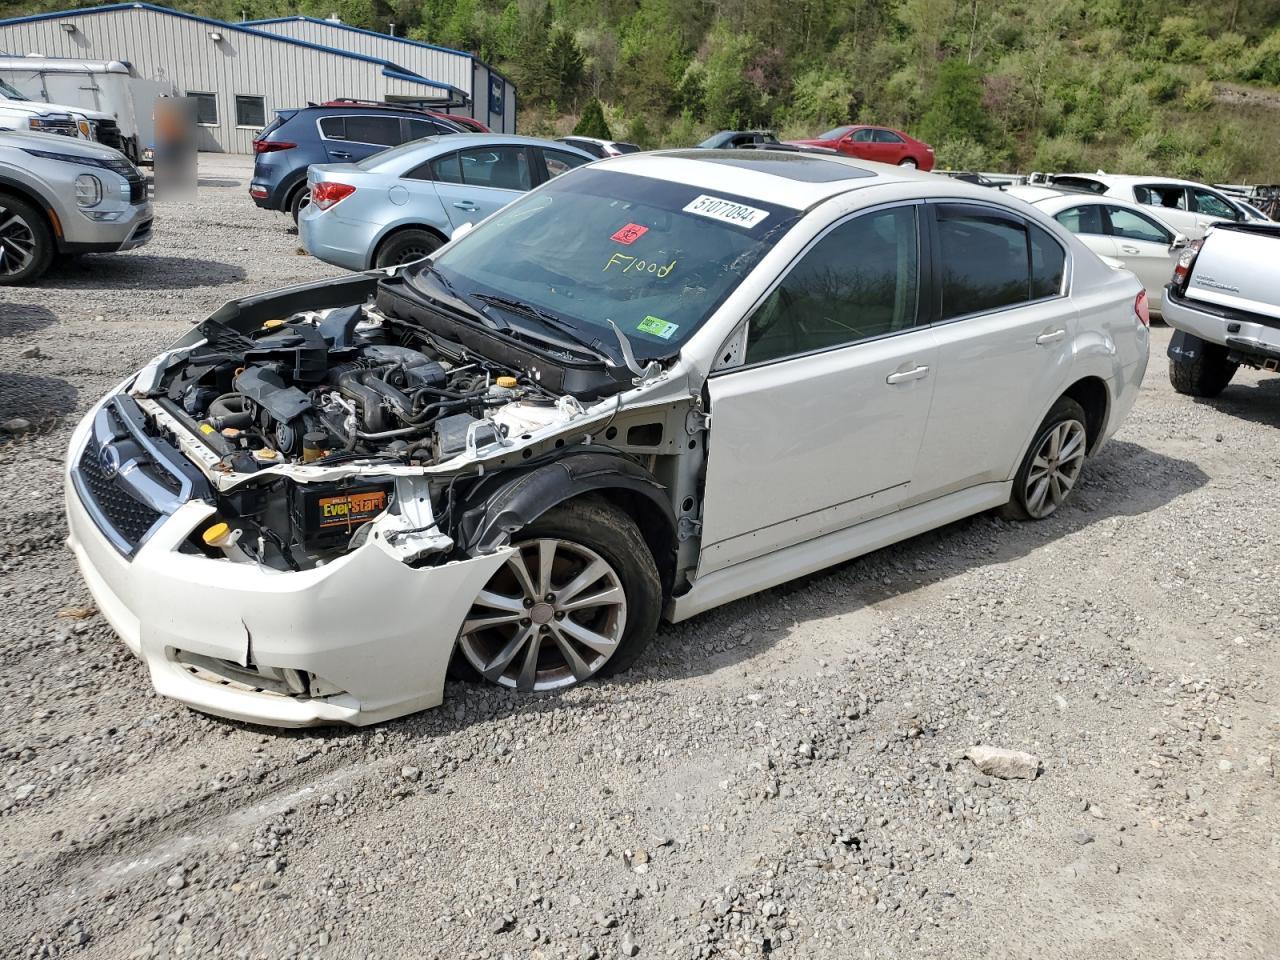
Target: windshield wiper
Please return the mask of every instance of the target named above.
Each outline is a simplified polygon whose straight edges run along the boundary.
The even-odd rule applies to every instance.
[[[428,259],[423,261],[422,266],[429,275],[435,278],[444,289],[450,294],[453,302],[448,302],[436,300],[464,315],[477,320],[488,327],[505,330],[506,324],[502,324],[473,307],[455,287],[451,281],[437,268],[432,260]]]
[[[599,346],[597,341],[589,341],[580,333],[576,327],[564,320],[527,302],[507,297],[478,293],[473,295],[477,300],[541,322],[546,326],[563,334],[575,344],[584,348],[594,355],[603,359],[611,364],[615,362],[614,358]]]

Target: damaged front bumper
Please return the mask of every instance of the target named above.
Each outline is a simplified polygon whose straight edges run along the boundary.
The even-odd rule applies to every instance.
[[[438,705],[457,635],[474,597],[511,552],[507,548],[479,557],[427,567],[411,567],[380,537],[370,536],[362,546],[329,563],[299,572],[281,572],[252,563],[236,563],[183,551],[183,543],[215,512],[212,504],[200,499],[186,499],[155,518],[118,513],[116,518],[147,530],[130,549],[122,549],[120,533],[92,497],[108,495],[113,476],[94,475],[94,487],[74,479],[91,439],[96,407],[74,434],[65,479],[70,546],[99,609],[131,650],[146,663],[156,690],[201,711],[243,721],[289,727],[339,723],[362,726]]]

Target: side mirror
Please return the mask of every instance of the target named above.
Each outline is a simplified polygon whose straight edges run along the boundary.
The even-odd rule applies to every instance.
[[[1175,233],[1174,237],[1170,245],[1170,249],[1180,249],[1185,247],[1189,244],[1189,239],[1187,236],[1180,233]]]

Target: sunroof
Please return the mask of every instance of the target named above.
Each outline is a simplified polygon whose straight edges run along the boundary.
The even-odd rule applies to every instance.
[[[823,183],[874,177],[874,173],[858,167],[819,155],[778,150],[706,149],[692,149],[665,153],[664,156],[718,163],[804,182]]]

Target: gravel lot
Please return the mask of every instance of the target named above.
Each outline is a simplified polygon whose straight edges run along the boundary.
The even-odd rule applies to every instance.
[[[0,956],[440,957],[444,958],[785,957],[1273,958],[1280,955],[1280,698],[1276,637],[1280,623],[1280,378],[1242,373],[1218,402],[1200,403],[1172,394],[1164,372],[1168,329],[1156,328],[1148,384],[1122,433],[1089,467],[1070,508],[1043,525],[1006,524],[987,514],[667,629],[630,675],[559,696],[526,699],[481,686],[451,684],[444,707],[372,730],[283,733],[202,717],[153,694],[145,672],[95,613],[64,544],[60,465],[72,423],[98,395],[226,299],[335,271],[299,253],[286,219],[251,206],[243,158],[204,158],[198,203],[159,205],[156,241],[142,250],[57,269],[37,288],[0,291],[0,419],[28,418],[34,432],[0,440],[0,479],[5,489],[0,752]],[[1043,768],[1034,781],[987,778],[964,755],[975,743],[1031,752]]]

